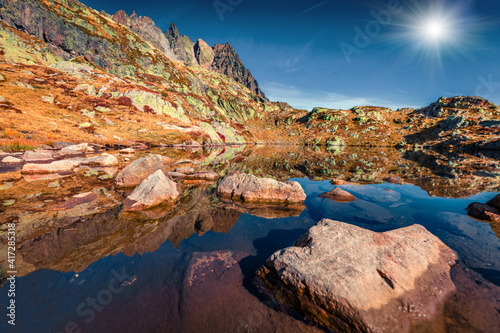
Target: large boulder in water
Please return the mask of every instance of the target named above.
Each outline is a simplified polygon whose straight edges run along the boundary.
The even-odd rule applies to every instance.
[[[140,211],[157,205],[167,200],[176,200],[180,195],[176,184],[171,179],[166,177],[162,170],[158,170],[143,181],[133,192],[130,196],[128,196],[125,202],[125,208],[129,211]]]
[[[317,323],[335,331],[350,332],[408,332],[418,328],[425,332],[428,328],[426,324],[441,316],[444,302],[457,291],[450,277],[450,267],[456,263],[457,255],[441,241],[420,225],[416,225],[382,233],[374,232],[341,222],[324,219],[312,228],[296,242],[295,246],[277,252],[270,257],[258,274],[268,289],[278,301],[292,308]]]
[[[224,198],[235,200],[240,200],[244,202],[272,202],[299,203],[303,202],[306,198],[305,192],[298,182],[280,182],[273,179],[265,178],[259,178],[251,175],[240,173],[236,173],[222,179],[217,188],[218,195]]]
[[[117,186],[126,187],[135,186],[141,183],[141,182],[152,174],[159,170],[164,170],[164,165],[162,161],[162,157],[158,155],[151,154],[146,157],[138,159],[134,161],[120,172],[116,177],[115,182]]]

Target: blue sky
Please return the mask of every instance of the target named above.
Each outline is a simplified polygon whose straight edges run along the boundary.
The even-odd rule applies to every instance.
[[[271,100],[289,102],[293,107],[310,109],[316,106],[335,108],[348,108],[358,105],[377,105],[395,108],[407,106],[416,107],[425,106],[442,96],[479,95],[500,105],[500,3],[495,0],[422,0],[310,0],[306,1],[194,0],[173,1],[169,0],[82,0],[86,5],[111,14],[122,8],[130,14],[134,9],[139,15],[151,17],[163,31],[174,21],[181,33],[190,36],[193,41],[201,38],[209,44],[230,42]]]

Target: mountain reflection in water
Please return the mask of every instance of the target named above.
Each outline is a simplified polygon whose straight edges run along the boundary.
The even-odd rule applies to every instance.
[[[17,218],[19,246],[17,255],[19,316],[30,317],[14,329],[20,332],[63,331],[67,322],[75,322],[83,332],[179,332],[264,331],[308,332],[321,330],[289,315],[278,306],[261,297],[253,284],[254,273],[272,253],[293,244],[300,235],[322,218],[335,219],[376,231],[385,231],[419,223],[457,252],[465,266],[490,294],[498,293],[500,265],[500,243],[497,225],[471,219],[464,210],[470,202],[491,200],[499,184],[496,175],[496,161],[484,156],[467,156],[467,163],[460,161],[460,155],[427,151],[407,152],[384,148],[370,149],[348,148],[334,152],[291,147],[240,147],[213,151],[158,150],[154,151],[194,165],[201,170],[214,170],[222,175],[237,171],[284,180],[292,178],[301,184],[308,196],[303,206],[253,205],[221,200],[216,196],[214,182],[184,182],[180,201],[175,205],[165,204],[140,213],[123,212],[120,199],[128,194],[108,186],[111,200],[102,195],[102,201],[77,204],[63,211],[29,209],[36,204],[19,197],[20,207],[2,208],[2,225]],[[112,301],[94,314],[92,321],[76,309],[91,309],[85,303],[88,298],[97,298],[118,273],[123,291],[113,295]],[[465,299],[480,310],[484,294],[461,291],[445,315],[450,316],[451,327],[459,322],[456,313]],[[338,203],[318,196],[333,189],[331,178],[352,182],[339,187],[357,196],[357,200],[349,203]],[[75,193],[84,192],[94,185],[78,175],[69,176],[67,183],[75,184]],[[33,183],[20,180],[18,193],[26,196],[28,190],[39,191]],[[391,176],[400,177],[407,185],[388,184],[383,180]],[[458,281],[470,279],[459,275]],[[487,316],[490,310],[481,310]],[[6,258],[1,258],[3,268]]]

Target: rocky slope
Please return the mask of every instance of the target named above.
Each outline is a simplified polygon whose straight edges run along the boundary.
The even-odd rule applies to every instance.
[[[311,111],[297,110],[284,103],[268,102],[230,44],[210,46],[200,39],[195,44],[186,36],[181,36],[174,23],[165,34],[148,18],[120,11],[112,16],[89,8],[75,0],[13,0],[0,2],[0,108],[7,116],[0,119],[0,145],[8,150],[34,146],[59,140],[132,145],[136,142],[160,144],[219,144],[261,142],[273,142],[324,146],[333,152],[346,145],[392,146],[445,149],[458,148],[468,152],[480,150],[493,151],[499,147],[500,108],[479,97],[463,97],[441,98],[426,108],[393,110],[381,107],[361,106],[346,110],[316,108]]]

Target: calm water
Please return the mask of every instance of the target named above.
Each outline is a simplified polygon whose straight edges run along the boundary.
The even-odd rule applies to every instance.
[[[65,257],[61,257],[62,267],[75,267],[75,262],[82,261],[83,270],[77,273],[40,269],[16,280],[17,324],[14,329],[1,320],[0,331],[5,332],[227,332],[243,331],[266,332],[314,331],[318,328],[290,316],[261,298],[253,283],[254,274],[275,251],[292,245],[299,236],[322,218],[334,219],[376,231],[386,231],[419,223],[457,252],[466,265],[497,285],[500,281],[500,241],[488,223],[477,221],[467,216],[465,206],[474,201],[484,202],[494,197],[496,193],[486,192],[464,199],[432,197],[418,186],[412,185],[377,184],[373,185],[346,185],[341,187],[355,195],[359,199],[350,203],[337,203],[317,196],[334,188],[329,181],[312,181],[307,178],[293,178],[302,185],[307,195],[303,212],[254,208],[243,213],[228,205],[214,207],[204,203],[206,188],[195,190],[183,200],[188,201],[183,212],[135,225],[131,228],[126,225],[113,234],[138,233],[151,227],[151,232],[146,232],[132,245],[109,250],[113,255],[90,257],[93,249],[80,246],[68,265],[64,266]],[[103,230],[106,221],[87,221],[88,225],[69,228],[70,236],[58,238],[60,242],[70,242],[89,234],[89,230]],[[41,242],[31,246],[43,248],[35,259],[25,256],[24,261],[43,261],[40,257],[53,255],[51,249],[61,245]],[[92,241],[92,247],[112,246],[113,240],[108,237],[101,241],[97,232]],[[2,307],[6,307],[6,286],[1,289]]]

